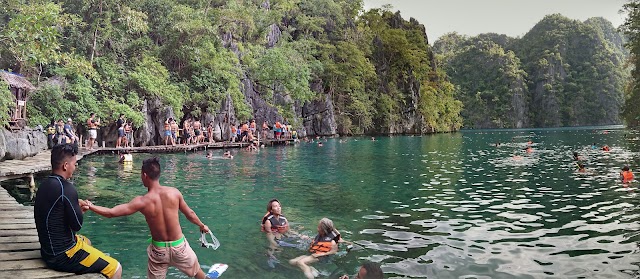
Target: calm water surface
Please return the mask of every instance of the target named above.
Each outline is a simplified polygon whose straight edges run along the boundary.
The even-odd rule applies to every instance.
[[[286,248],[276,255],[281,263],[268,262],[265,239],[259,228],[259,221],[265,212],[267,200],[276,197],[282,202],[284,213],[299,232],[314,234],[318,219],[330,217],[346,239],[354,241],[360,246],[348,253],[343,252],[331,263],[315,265],[326,276],[339,273],[354,274],[360,262],[367,260],[380,262],[388,278],[634,278],[640,273],[640,212],[638,205],[637,182],[625,187],[618,180],[619,170],[627,163],[633,170],[640,169],[640,135],[625,129],[590,129],[467,131],[451,134],[417,137],[383,137],[374,142],[367,138],[349,139],[345,144],[332,138],[319,147],[315,144],[301,143],[295,146],[262,149],[257,154],[233,149],[235,160],[207,159],[204,152],[161,155],[163,171],[161,183],[179,188],[190,205],[220,240],[222,246],[216,251],[197,246],[198,228],[182,217],[183,231],[205,267],[217,262],[231,264],[223,278],[303,278],[302,273],[288,265],[287,260],[306,252],[293,248]],[[90,237],[97,247],[123,262],[125,278],[146,278],[146,240],[150,236],[142,214],[108,220],[89,212],[82,233]],[[149,155],[135,154],[133,169],[123,169],[113,156],[90,157],[82,161],[74,178],[81,197],[90,197],[97,205],[114,206],[146,192],[139,179],[140,162]],[[588,173],[577,173],[571,151],[578,151],[586,161]],[[612,146],[610,153],[590,148],[593,142]],[[534,153],[523,153],[527,140],[533,140]],[[186,278],[178,271],[171,268],[169,278]],[[223,151],[213,151],[220,157]]]

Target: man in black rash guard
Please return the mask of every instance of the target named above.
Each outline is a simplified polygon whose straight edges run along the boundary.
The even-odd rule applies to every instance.
[[[41,247],[41,255],[48,267],[55,270],[79,274],[92,273],[99,273],[111,279],[121,279],[122,269],[119,262],[91,246],[89,239],[75,233],[82,228],[84,211],[86,211],[86,201],[78,199],[78,195],[73,183],[69,181],[76,168],[76,160],[77,148],[69,143],[53,146],[51,153],[52,174],[42,181],[37,192],[34,207],[34,214],[36,226]]]

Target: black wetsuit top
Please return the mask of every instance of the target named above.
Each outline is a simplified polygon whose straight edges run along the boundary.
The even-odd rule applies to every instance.
[[[51,175],[42,181],[37,192],[34,207],[34,214],[36,226],[41,247],[41,254],[44,259],[52,258],[63,253],[74,246],[76,242],[75,233],[81,229],[83,221],[83,215],[80,207],[78,203],[78,194],[73,184],[60,176],[56,175]]]

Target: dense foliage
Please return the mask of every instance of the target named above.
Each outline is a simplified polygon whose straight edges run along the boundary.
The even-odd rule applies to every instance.
[[[633,69],[631,74],[632,78],[630,84],[626,87],[625,104],[623,111],[623,115],[628,125],[633,126],[640,126],[640,1],[636,0],[632,0],[624,6],[624,8],[628,15],[628,17],[623,27],[624,32],[628,38],[627,46],[631,54],[630,59]]]
[[[423,26],[413,20],[407,21],[386,9],[363,11],[363,1],[339,0],[192,0],[188,1],[152,0],[56,0],[0,0],[0,68],[24,74],[40,88],[29,97],[28,108],[31,124],[45,124],[52,118],[76,117],[84,118],[94,111],[111,122],[122,112],[139,127],[146,121],[143,108],[148,100],[159,100],[179,117],[200,116],[226,109],[221,105],[231,99],[235,116],[240,120],[249,120],[256,112],[245,93],[248,84],[257,90],[261,98],[274,107],[285,117],[295,116],[297,106],[328,97],[333,103],[339,134],[394,132],[393,126],[412,117],[425,123],[415,132],[456,130],[461,126],[461,103],[454,98],[454,88],[441,70],[436,70],[435,63]]]
[[[601,18],[593,18],[581,23],[556,14],[547,16],[521,38],[510,38],[504,35],[484,34],[469,38],[450,33],[434,44],[437,53],[443,56],[442,60],[453,83],[459,86],[459,97],[466,106],[462,113],[467,127],[544,127],[619,124],[625,83],[629,72],[625,68],[626,51],[623,47],[624,40],[609,21]]]

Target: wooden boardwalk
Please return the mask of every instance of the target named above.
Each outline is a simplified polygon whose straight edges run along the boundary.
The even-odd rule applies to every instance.
[[[0,279],[9,278],[14,279],[31,278],[105,279],[102,275],[94,274],[76,275],[47,269],[40,255],[40,248],[33,214],[33,207],[19,204],[4,188],[0,186]],[[130,148],[101,148],[91,151],[81,149],[78,159],[88,155],[96,154],[115,153],[125,151],[133,153],[161,153],[182,152],[211,149],[236,148],[248,147],[249,143],[217,143],[211,144],[136,147]],[[0,181],[29,176],[33,177],[34,173],[51,171],[50,162],[51,152],[47,150],[24,160],[11,160],[0,162]],[[288,144],[294,140],[265,141],[265,145]]]
[[[126,151],[132,153],[173,153],[213,149],[245,148],[250,144],[245,142],[239,143],[220,143],[211,144],[207,143],[194,145],[178,145],[174,146],[166,145],[124,148],[98,148],[91,151],[81,148],[78,157],[78,161],[85,156],[96,154],[111,154]],[[32,176],[34,174],[51,171],[50,158],[51,154],[48,149],[32,157],[29,157],[23,160],[7,160],[0,163],[0,181]],[[292,143],[294,140],[289,139],[285,140],[269,140],[263,143],[269,146]]]
[[[0,278],[58,278],[81,279],[104,279],[104,277],[98,274],[77,275],[70,273],[59,272],[45,268],[45,264],[40,257],[40,246],[35,225],[32,206],[24,206],[20,204],[12,197],[8,193],[4,188],[0,187]]]

